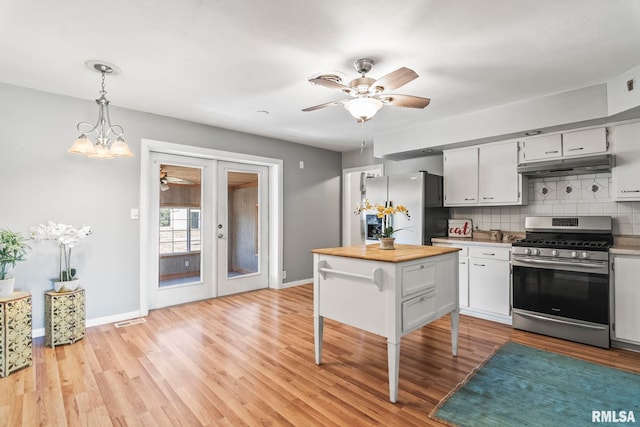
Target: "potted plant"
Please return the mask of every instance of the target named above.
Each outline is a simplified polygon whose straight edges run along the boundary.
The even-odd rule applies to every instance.
[[[54,290],[57,292],[69,292],[77,289],[79,285],[79,279],[76,275],[76,269],[71,267],[71,252],[73,247],[81,240],[92,233],[89,226],[84,226],[80,228],[76,228],[70,225],[49,221],[46,225],[42,224],[31,228],[31,236],[35,241],[48,240],[56,240],[59,244],[60,253],[59,266],[59,274],[57,278],[53,280]]]
[[[9,275],[9,269],[15,267],[16,262],[25,260],[27,252],[30,249],[25,240],[19,233],[4,229],[0,231],[0,297],[7,297],[13,294],[15,283],[15,278]]]
[[[379,237],[380,243],[380,249],[395,249],[394,244],[395,239],[392,235],[397,232],[405,228],[393,229],[392,216],[399,213],[404,214],[409,221],[410,219],[410,215],[408,209],[404,206],[400,204],[393,206],[388,200],[383,204],[370,204],[368,199],[362,204],[359,203],[354,213],[358,215],[365,211],[375,210],[378,218],[382,219],[382,225],[381,232],[374,237]]]

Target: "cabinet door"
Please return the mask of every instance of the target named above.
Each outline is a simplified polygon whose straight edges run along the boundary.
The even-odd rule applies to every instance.
[[[478,148],[444,151],[444,182],[445,206],[466,205],[478,204]]]
[[[459,260],[459,305],[461,308],[465,308],[469,307],[469,257],[460,257]]]
[[[553,135],[546,135],[527,139],[521,143],[522,147],[522,157],[523,163],[539,160],[558,158],[562,156],[562,138],[560,134]]]
[[[582,131],[563,133],[562,138],[562,149],[564,157],[580,156],[581,155],[599,153],[604,153],[607,151],[606,128],[602,127],[602,128],[591,129]]]
[[[640,257],[615,256],[613,260],[614,313],[614,338],[635,343],[640,344],[640,309],[640,288],[638,284],[636,276],[640,270]]]
[[[469,258],[469,304],[470,308],[487,312],[509,316],[509,261],[494,260],[478,258]]]
[[[612,170],[612,178],[613,198],[616,200],[640,200],[640,166],[640,123],[633,123],[617,126],[614,130],[614,144],[613,149],[616,159],[616,163]]]
[[[508,143],[495,145],[481,146],[479,149],[478,185],[479,189],[479,200],[480,204],[510,204],[517,203],[520,198],[520,177],[517,172],[518,156],[518,148],[516,140]]]

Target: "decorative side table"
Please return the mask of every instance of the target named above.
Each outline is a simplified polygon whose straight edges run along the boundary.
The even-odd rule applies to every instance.
[[[75,291],[59,293],[52,291],[45,292],[45,345],[53,347],[63,344],[71,344],[85,337],[85,289],[79,289]]]
[[[5,377],[14,371],[24,367],[32,365],[32,312],[31,293],[23,291],[19,291],[8,297],[0,298],[0,377]]]

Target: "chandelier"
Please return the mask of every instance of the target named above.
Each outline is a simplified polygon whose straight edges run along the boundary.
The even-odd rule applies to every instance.
[[[109,116],[109,105],[110,101],[106,98],[105,81],[105,75],[113,73],[113,67],[104,64],[96,63],[93,66],[102,76],[100,95],[95,101],[98,105],[98,118],[95,125],[87,122],[81,122],[77,124],[77,130],[81,133],[68,152],[87,156],[91,158],[108,159],[116,157],[132,157],[133,155],[122,136],[125,130],[119,125],[112,125]],[[87,135],[95,134],[95,143],[90,140]]]

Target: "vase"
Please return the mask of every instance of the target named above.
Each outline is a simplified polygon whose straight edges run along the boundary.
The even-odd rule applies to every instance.
[[[380,249],[387,250],[391,250],[395,249],[394,244],[395,238],[391,237],[381,237],[379,243],[379,244]]]
[[[70,292],[74,291],[79,288],[80,280],[78,279],[73,279],[75,280],[67,281],[53,281],[53,283],[54,291],[60,293],[66,292]]]
[[[8,278],[0,280],[0,298],[8,297],[12,295],[14,291],[15,282],[15,278],[13,277],[8,277]]]

